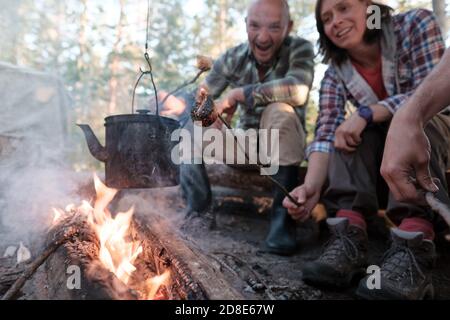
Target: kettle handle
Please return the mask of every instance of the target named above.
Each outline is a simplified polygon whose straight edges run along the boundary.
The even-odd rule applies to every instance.
[[[144,55],[149,67],[149,70],[145,71],[140,68],[140,74],[136,82],[133,90],[132,101],[132,112],[130,113],[134,114],[134,108],[135,96],[137,88],[143,76],[149,74],[151,78],[152,85],[154,90],[156,105],[156,114],[159,119],[159,108],[158,95],[155,83],[153,78],[152,67],[148,53],[146,52]],[[149,111],[145,110],[136,110],[138,113],[143,114],[149,113]]]

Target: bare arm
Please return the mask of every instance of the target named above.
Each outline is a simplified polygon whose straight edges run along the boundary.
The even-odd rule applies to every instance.
[[[450,105],[450,79],[449,75],[450,65],[450,50],[447,50],[439,64],[436,67],[423,82],[412,96],[407,102],[403,108],[407,109],[412,118],[418,119],[422,123],[426,123],[437,113],[446,107]]]
[[[433,182],[429,168],[431,147],[424,130],[426,123],[438,112],[450,104],[450,78],[448,78],[448,70],[450,66],[450,53],[448,49],[441,61],[419,87],[416,91],[400,110],[394,116],[386,141],[381,170],[382,174],[394,196],[399,201],[404,201],[420,203],[424,199],[411,182],[411,178],[415,178],[422,189],[433,192],[438,190],[437,186]]]

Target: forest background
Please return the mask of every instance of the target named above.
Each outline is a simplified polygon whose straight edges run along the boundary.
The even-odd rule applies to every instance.
[[[72,107],[75,123],[89,123],[102,139],[104,116],[131,112],[132,89],[139,74],[139,67],[145,69],[144,50],[146,34],[147,0],[0,0],[0,61],[52,74],[61,78],[73,101]],[[159,90],[170,90],[196,75],[195,58],[198,53],[216,58],[227,49],[246,40],[245,23],[246,0],[150,0],[149,49],[156,84]],[[317,37],[314,15],[315,0],[290,0],[292,17],[295,23],[293,34],[306,38],[316,45]],[[450,0],[390,0],[389,4],[398,12],[420,7],[434,10],[442,27],[448,46],[450,42]],[[69,132],[73,139],[72,152],[73,166],[78,170],[89,170],[99,166],[98,162],[90,157],[80,131],[72,125]],[[316,72],[313,90],[307,111],[307,121],[308,139],[311,140],[317,115],[318,88],[326,66],[320,63],[319,55],[316,59]],[[153,93],[149,81],[145,80],[137,92],[137,105],[144,106],[152,99]]]

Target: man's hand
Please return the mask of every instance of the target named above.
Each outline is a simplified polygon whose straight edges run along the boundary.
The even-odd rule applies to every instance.
[[[338,127],[335,133],[335,140],[334,145],[336,149],[344,151],[349,153],[354,152],[360,143],[362,142],[361,135],[367,124],[366,120],[365,120],[356,113],[351,116]]]
[[[302,206],[299,207],[295,204],[291,202],[289,198],[286,197],[283,201],[283,206],[286,208],[293,219],[302,222],[306,221],[311,215],[312,211],[319,201],[321,189],[317,187],[304,184],[291,191],[290,195]]]
[[[423,203],[423,194],[419,193],[416,187],[419,186],[424,189],[431,192],[436,192],[438,188],[433,181],[430,173],[429,164],[431,152],[431,148],[430,143],[424,131],[422,123],[401,109],[397,113],[393,119],[387,136],[381,169],[381,173],[388,185],[395,199],[401,202]]]
[[[168,98],[167,99],[163,106],[163,108],[161,111],[161,115],[166,116],[179,116],[183,113],[186,108],[186,103],[184,99],[178,98],[172,95]],[[159,91],[158,96],[159,101],[162,101],[166,97],[168,93],[164,91]]]
[[[216,101],[216,109],[218,113],[219,114],[220,114],[224,113],[228,115],[228,118],[232,117],[236,110],[237,106],[239,102],[244,102],[245,100],[244,92],[242,88],[237,88],[230,90],[223,98],[218,101]]]

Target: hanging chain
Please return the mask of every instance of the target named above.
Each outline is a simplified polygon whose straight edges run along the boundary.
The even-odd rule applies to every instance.
[[[154,91],[156,106],[156,115],[159,116],[159,106],[157,89],[154,80],[152,71],[152,67],[150,59],[148,52],[149,32],[150,26],[150,0],[148,0],[147,3],[147,10],[146,29],[146,33],[145,50],[144,57],[148,65],[149,69],[145,71],[140,67],[140,74],[136,83],[133,90],[132,103],[132,114],[134,114],[134,109],[135,95],[137,87],[139,83],[143,76],[148,74],[150,75],[152,84]]]

